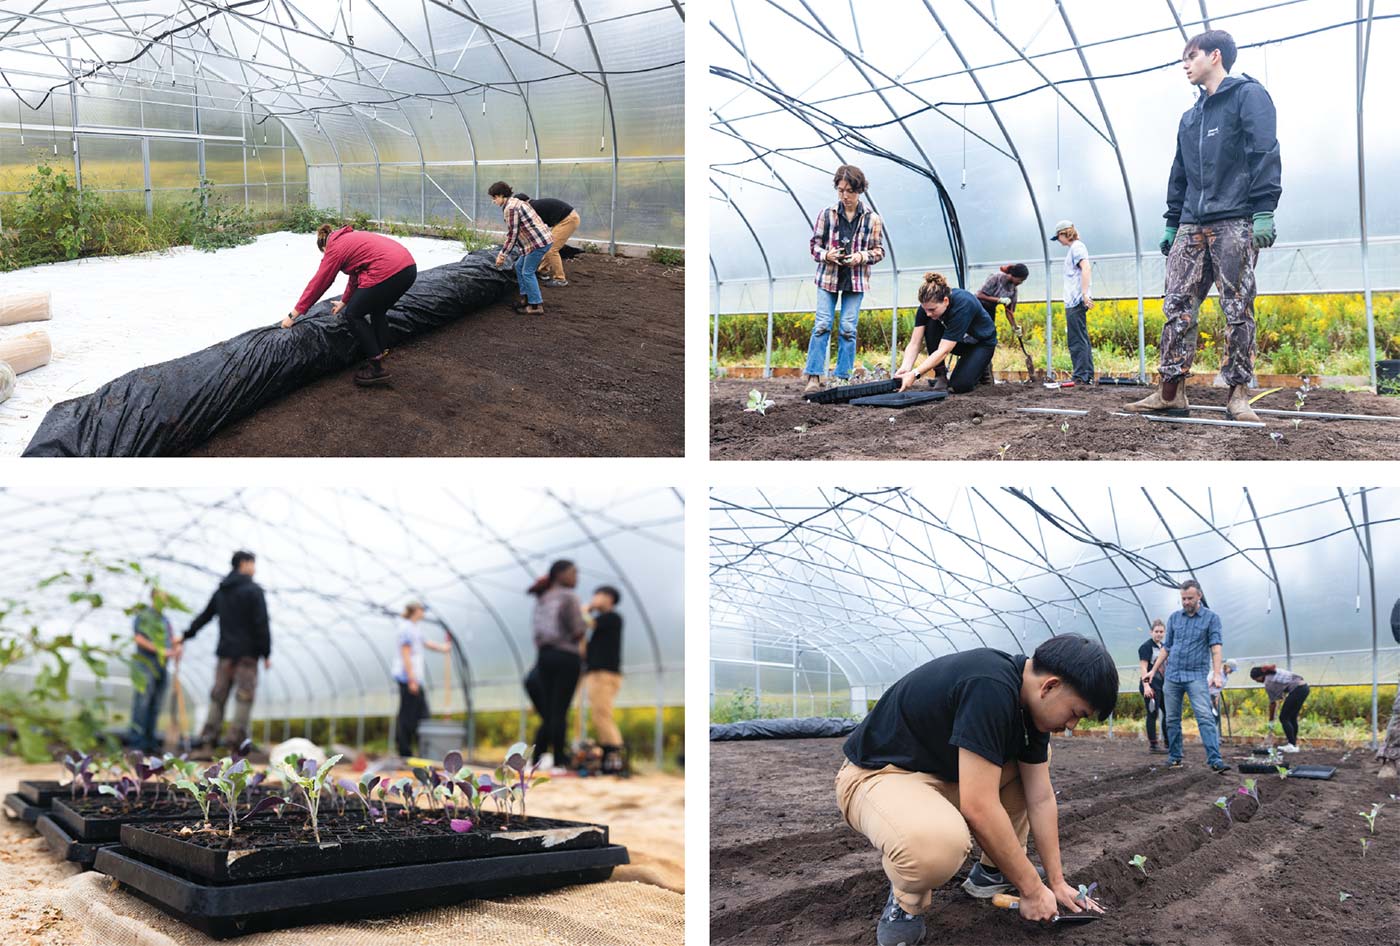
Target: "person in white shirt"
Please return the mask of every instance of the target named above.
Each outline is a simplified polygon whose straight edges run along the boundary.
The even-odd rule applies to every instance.
[[[420,624],[426,610],[420,602],[412,601],[405,608],[397,627],[397,643],[392,673],[399,689],[400,704],[395,726],[396,749],[399,755],[406,758],[412,755],[416,745],[418,724],[430,714],[425,692],[426,671],[423,651],[425,647],[440,653],[448,653],[452,647],[447,641],[437,642],[424,640]]]

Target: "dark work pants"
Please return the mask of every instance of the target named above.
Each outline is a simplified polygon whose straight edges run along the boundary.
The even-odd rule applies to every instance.
[[[1298,733],[1298,716],[1302,705],[1311,691],[1306,683],[1293,689],[1284,700],[1279,713],[1279,719],[1285,738],[1289,744],[1296,745]]]
[[[388,346],[387,310],[393,307],[416,280],[416,265],[411,264],[382,282],[370,287],[356,289],[342,313],[366,358],[378,358]]]
[[[566,732],[567,716],[580,676],[581,664],[580,655],[548,647],[540,648],[537,665],[541,687],[542,721],[535,738],[534,756],[536,763],[546,750],[553,753],[556,765],[568,765]]]
[[[1164,679],[1160,677],[1153,680],[1154,701],[1149,702],[1143,694],[1145,713],[1145,728],[1149,741],[1152,746],[1158,745],[1158,723],[1164,712],[1163,700],[1164,688]],[[1139,687],[1140,695],[1144,692],[1140,681]]]
[[[1082,303],[1074,306],[1068,306],[1065,311],[1066,319],[1067,345],[1070,354],[1072,367],[1072,379],[1078,384],[1092,384],[1094,380],[1094,370],[1091,345],[1087,329],[1087,307]]]
[[[979,342],[969,336],[967,340],[959,342],[951,352],[959,358],[949,378],[949,390],[953,393],[967,393],[982,381],[991,363],[996,347],[995,340]],[[925,343],[927,352],[932,355],[944,339],[942,323],[936,322],[925,327]]]
[[[407,683],[398,682],[400,704],[395,727],[396,748],[399,756],[406,757],[413,755],[417,745],[417,731],[420,722],[430,715],[423,684],[420,680],[418,695],[411,692]]]

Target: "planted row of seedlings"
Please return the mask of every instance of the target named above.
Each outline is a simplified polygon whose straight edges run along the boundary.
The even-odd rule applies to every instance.
[[[512,745],[504,764],[491,773],[476,773],[456,751],[448,754],[441,765],[414,769],[411,777],[335,777],[339,754],[322,762],[292,755],[259,772],[248,762],[246,746],[211,765],[169,755],[160,758],[131,755],[119,763],[71,753],[61,760],[73,779],[60,792],[51,786],[34,786],[37,796],[46,791],[53,809],[36,824],[58,854],[116,877],[135,893],[206,932],[219,936],[320,920],[400,911],[481,896],[505,895],[606,879],[617,864],[627,863],[626,849],[609,843],[607,826],[530,817],[526,803],[533,789],[549,780],[529,765],[530,746]]]

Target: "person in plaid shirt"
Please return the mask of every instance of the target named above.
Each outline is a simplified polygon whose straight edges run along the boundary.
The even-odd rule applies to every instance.
[[[840,380],[850,379],[854,365],[860,304],[869,283],[871,265],[884,259],[882,224],[879,216],[865,206],[859,196],[867,191],[867,179],[858,167],[843,164],[835,173],[833,183],[838,195],[838,203],[822,211],[815,221],[809,249],[818,266],[815,280],[817,287],[817,305],[805,371],[808,379],[804,394],[820,390],[826,371],[832,325],[840,297],[840,314],[835,375]]]
[[[1222,659],[1223,638],[1219,616],[1204,605],[1200,585],[1192,578],[1180,585],[1182,609],[1169,615],[1163,647],[1147,678],[1152,681],[1165,663],[1164,699],[1168,748],[1168,768],[1183,768],[1182,723],[1183,697],[1189,696],[1210,768],[1220,775],[1231,770],[1220,755],[1218,726],[1212,712],[1208,690],[1210,686],[1223,686]],[[1156,692],[1149,682],[1143,688],[1143,695],[1150,700]]]
[[[514,264],[521,300],[513,306],[515,311],[530,314],[543,314],[544,310],[537,272],[539,265],[552,246],[552,233],[528,202],[515,197],[512,188],[507,183],[498,181],[489,186],[488,193],[494,203],[502,208],[507,228],[506,236],[502,249],[496,257],[496,266],[503,266],[508,254],[518,244],[524,253]]]

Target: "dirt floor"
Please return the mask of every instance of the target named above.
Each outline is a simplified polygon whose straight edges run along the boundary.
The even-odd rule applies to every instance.
[[[997,383],[926,406],[898,409],[811,404],[801,399],[803,380],[785,378],[766,381],[721,379],[711,382],[710,425],[712,460],[858,459],[1157,460],[1357,460],[1400,459],[1400,422],[1299,420],[1261,414],[1267,429],[1155,423],[1138,418],[1110,416],[1125,404],[1147,395],[1149,388],[1109,386],[1051,390],[1018,382]],[[1314,390],[1307,393],[1304,411],[1400,416],[1400,399],[1353,392]],[[1187,391],[1193,405],[1225,405],[1228,389],[1192,385]],[[1281,390],[1263,397],[1254,407],[1293,411],[1297,391]],[[763,415],[743,412],[749,391],[757,388],[776,403]],[[1087,416],[1033,415],[1017,412],[1020,407],[1087,409]],[[1193,417],[1226,419],[1222,412],[1195,411]]]
[[[393,350],[388,363],[394,377],[391,387],[364,389],[352,384],[353,369],[326,376],[226,429],[191,454],[195,456],[682,456],[684,407],[679,380],[683,373],[683,268],[587,253],[568,263],[569,287],[545,290],[545,317],[515,314],[506,301]]]
[[[631,863],[616,869],[610,882],[649,884],[684,893],[684,785],[681,776],[649,774],[626,780],[606,778],[584,779],[561,777],[531,796],[531,812],[548,817],[591,821],[609,824],[611,841],[628,847]],[[42,837],[28,826],[0,815],[0,942],[7,946],[67,946],[88,941],[84,929],[54,905],[63,885],[80,872],[76,866],[55,860]],[[12,759],[0,759],[0,797],[13,791],[20,780],[28,778],[54,779],[56,765],[24,765]],[[274,937],[277,943],[294,944],[323,941],[292,930]]]
[[[1097,882],[1108,917],[1092,924],[1048,931],[966,895],[959,886],[967,871],[935,892],[927,942],[935,944],[1071,943],[1078,945],[1228,946],[1331,943],[1400,943],[1400,903],[1395,889],[1400,857],[1400,783],[1379,781],[1368,749],[1302,751],[1289,761],[1340,766],[1332,781],[1281,781],[1275,776],[1255,776],[1263,806],[1235,793],[1245,775],[1217,776],[1206,767],[1200,745],[1187,745],[1185,770],[1166,771],[1162,755],[1148,755],[1145,742],[1084,737],[1053,739],[1052,779],[1059,792],[1060,838],[1069,883]],[[858,944],[874,942],[874,926],[889,889],[877,851],[840,820],[832,786],[842,758],[840,739],[711,743],[711,941],[715,944]],[[1368,834],[1361,812],[1375,802],[1384,803],[1367,857],[1359,841]],[[1233,796],[1234,827],[1212,803],[1221,794]],[[1126,863],[1139,852],[1148,858],[1146,878]],[[1225,748],[1231,764],[1249,750]]]

